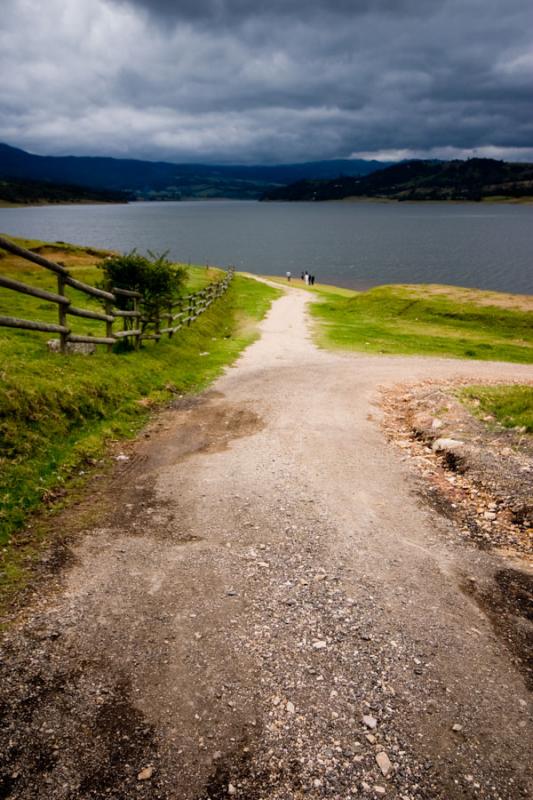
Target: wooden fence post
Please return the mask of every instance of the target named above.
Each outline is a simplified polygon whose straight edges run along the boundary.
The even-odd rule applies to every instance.
[[[169,303],[168,314],[168,320],[167,327],[172,329],[173,325],[173,321],[172,317],[173,313],[173,308],[172,303]],[[171,339],[173,334],[173,330],[169,330],[168,333],[168,338]]]
[[[140,348],[141,342],[141,334],[142,326],[141,319],[139,311],[139,297],[134,295],[133,300],[133,311],[137,313],[138,316],[134,317],[135,323],[134,322],[136,329],[140,331],[134,338],[134,347],[137,352]]]
[[[161,337],[160,331],[161,327],[161,317],[160,308],[158,304],[156,306],[154,326],[155,328],[156,342],[159,342]]]
[[[113,319],[109,320],[106,320],[106,338],[113,338]],[[105,302],[105,312],[107,316],[113,317],[113,301],[107,300]],[[110,352],[112,351],[113,345],[108,343],[107,347],[107,351]]]
[[[59,325],[67,328],[67,316],[66,305],[61,302],[58,306],[58,311]],[[58,295],[65,296],[65,278],[63,274],[58,274],[57,279]],[[68,334],[63,332],[59,334],[60,336],[60,351],[62,354],[66,353]]]

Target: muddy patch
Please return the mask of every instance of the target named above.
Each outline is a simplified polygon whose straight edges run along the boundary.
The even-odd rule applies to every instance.
[[[222,757],[216,761],[213,770],[207,779],[205,789],[197,796],[196,800],[227,800],[228,796],[239,793],[239,789],[243,779],[248,783],[253,770],[253,762],[249,746],[244,741],[240,747]],[[256,800],[262,795],[256,791],[246,792],[247,800]]]
[[[473,579],[463,582],[463,591],[473,598],[489,618],[495,632],[502,640],[508,649],[515,664],[523,675],[529,689],[533,690],[533,575],[519,570],[507,568],[496,571],[490,583],[480,585]]]
[[[171,536],[174,542],[188,543],[200,539],[197,535],[192,534],[185,521],[189,516],[184,508],[159,496],[155,487],[157,475],[194,455],[225,451],[235,439],[252,435],[264,427],[264,422],[248,404],[228,403],[221,393],[212,391],[198,396],[177,400],[170,409],[164,412],[145,431],[142,439],[124,450],[109,482],[105,504],[107,510],[100,520],[103,527],[115,527],[130,535],[145,534],[148,530],[151,536],[167,538]]]
[[[59,586],[64,569],[75,565],[76,557],[72,546],[81,534],[89,534],[96,529],[111,528],[131,536],[149,534],[154,538],[164,539],[171,538],[175,544],[190,544],[202,539],[188,527],[183,508],[158,496],[155,487],[157,473],[195,455],[226,450],[234,440],[251,435],[264,428],[264,423],[250,403],[228,403],[222,393],[211,390],[198,395],[179,398],[167,409],[159,413],[134,442],[115,442],[109,454],[113,463],[98,462],[97,469],[79,496],[69,500],[66,508],[49,517],[45,514],[36,514],[29,526],[15,534],[20,547],[35,540],[35,527],[40,529],[40,553],[38,559],[29,559],[26,566],[31,572],[31,580],[6,607],[0,619],[2,623],[11,623],[42,585]]]
[[[151,537],[160,539],[171,537],[174,543],[186,543],[195,540],[188,528],[184,523],[182,511],[176,504],[167,499],[158,497],[152,481],[145,476],[136,480],[131,487],[124,488],[118,483],[110,487],[109,496],[108,511],[103,520],[102,528],[112,528],[129,536],[145,535],[149,533]]]
[[[196,454],[219,452],[227,449],[234,440],[251,435],[264,427],[264,423],[257,413],[246,404],[228,403],[220,392],[210,391],[198,396],[179,399],[167,410],[161,413],[153,423],[146,428],[140,441],[125,446],[117,458],[117,464],[103,492],[100,486],[99,505],[101,509],[98,524],[104,527],[115,527],[131,535],[145,534],[148,530],[155,537],[172,537],[175,542],[189,543],[201,538],[192,534],[184,521],[187,516],[183,508],[159,496],[155,488],[156,474]]]
[[[227,800],[228,796],[243,796],[243,789],[247,800],[260,800],[277,791],[281,785],[286,787],[287,797],[298,797],[309,793],[309,789],[304,783],[302,776],[303,769],[300,760],[296,758],[291,759],[285,764],[270,765],[270,769],[257,769],[253,754],[246,747],[239,752],[231,755],[220,762],[208,779],[205,789],[195,800]]]
[[[157,797],[157,777],[145,784],[138,780],[138,772],[157,762],[157,746],[152,728],[131,701],[129,683],[102,661],[74,661],[60,630],[48,627],[40,629],[32,627],[23,639],[5,648],[0,654],[4,667],[0,684],[0,711],[2,719],[0,734],[0,798],[16,798],[20,800],[44,800],[52,797],[81,800],[98,797],[121,798],[134,795],[138,797]]]
[[[157,454],[152,455],[150,466],[158,468],[174,464],[193,454],[217,452],[225,450],[233,440],[251,435],[263,428],[265,424],[255,410],[245,403],[229,403],[214,393],[208,393],[183,407],[175,406],[167,418],[167,425],[163,424],[162,432],[164,436],[158,436]]]
[[[140,479],[167,466],[171,466],[195,454],[218,452],[227,449],[233,440],[252,435],[264,428],[264,422],[250,403],[228,403],[220,392],[211,391],[195,397],[188,397],[175,401],[171,408],[161,413],[153,423],[146,428],[139,442],[124,447],[124,452],[116,457],[118,462],[111,482],[111,486],[126,489],[133,480],[137,484]]]

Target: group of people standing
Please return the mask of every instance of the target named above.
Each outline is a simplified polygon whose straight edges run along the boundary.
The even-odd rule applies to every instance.
[[[308,273],[308,271],[303,271],[301,274],[301,279],[305,284],[310,286],[314,285],[315,281],[315,276]],[[289,271],[286,272],[287,281],[289,282],[291,281],[292,273]]]

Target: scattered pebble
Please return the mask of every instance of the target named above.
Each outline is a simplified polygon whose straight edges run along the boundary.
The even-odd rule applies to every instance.
[[[386,777],[390,772],[392,768],[392,764],[386,752],[381,750],[376,756],[376,761],[384,777]]]
[[[148,766],[140,771],[137,776],[138,781],[145,781],[151,779],[153,775],[155,770],[154,770],[153,766]]]

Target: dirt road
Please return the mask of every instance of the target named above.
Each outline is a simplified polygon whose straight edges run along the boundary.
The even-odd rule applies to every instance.
[[[488,580],[502,560],[459,540],[452,524],[422,502],[401,452],[387,444],[379,425],[378,389],[401,381],[450,376],[533,378],[533,369],[517,365],[330,353],[316,349],[309,338],[305,293],[294,289],[275,302],[257,341],[207,394],[164,413],[117,468],[112,487],[83,508],[87,521],[59,590],[9,636],[3,652],[3,768],[0,798],[128,798],[285,800],[291,798],[520,798],[528,796],[528,742],[531,736],[531,715],[523,678],[486,615],[463,588],[469,579]]]

